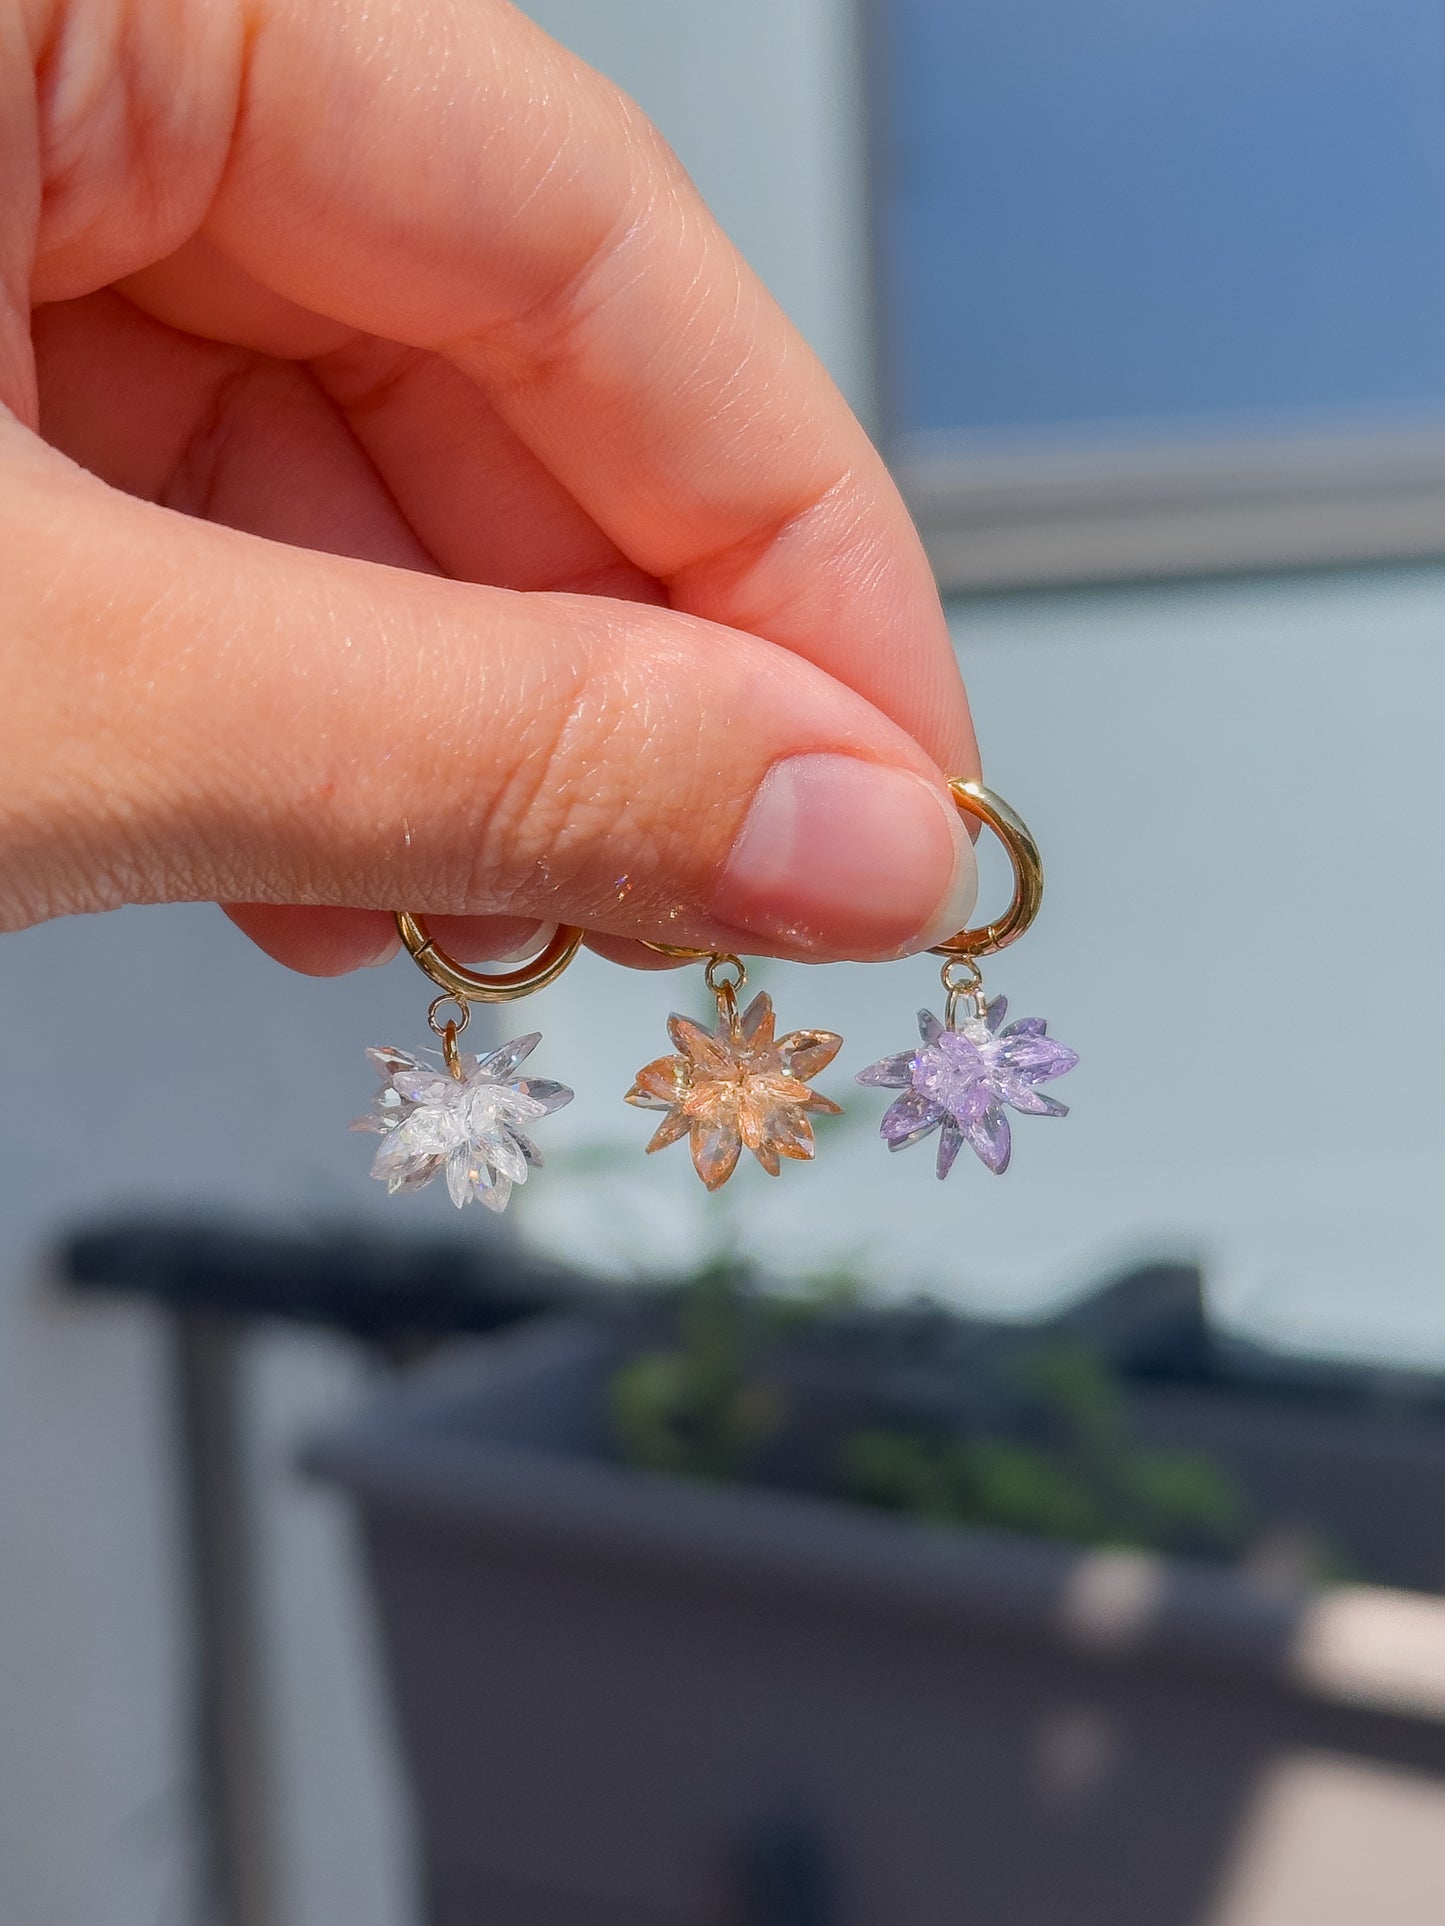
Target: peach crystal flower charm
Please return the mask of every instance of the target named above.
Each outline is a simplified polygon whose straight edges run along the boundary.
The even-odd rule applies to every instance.
[[[640,1070],[625,1100],[632,1105],[666,1113],[646,1148],[650,1154],[687,1136],[697,1174],[712,1192],[728,1181],[745,1146],[769,1174],[778,1175],[781,1159],[810,1160],[815,1152],[810,1114],[841,1114],[840,1106],[810,1090],[808,1082],[829,1064],[841,1047],[842,1037],[822,1030],[794,1031],[776,1039],[773,1005],[766,992],[757,994],[740,1015],[735,992],[746,981],[742,965],[732,958],[714,958],[708,968],[708,983],[717,996],[718,1018],[712,1030],[678,1013],[669,1017],[668,1030],[679,1054],[660,1057]],[[723,962],[735,966],[735,979],[718,981],[716,972]]]

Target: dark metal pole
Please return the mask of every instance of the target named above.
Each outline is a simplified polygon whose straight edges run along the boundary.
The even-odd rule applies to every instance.
[[[220,1926],[280,1926],[276,1841],[268,1791],[272,1783],[265,1722],[264,1673],[253,1512],[245,1466],[244,1340],[233,1320],[203,1312],[184,1312],[176,1318],[176,1378],[181,1479],[194,1624],[193,1707],[202,1844],[203,1918]]]

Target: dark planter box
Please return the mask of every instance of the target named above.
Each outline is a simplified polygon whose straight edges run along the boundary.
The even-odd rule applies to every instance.
[[[609,1463],[603,1388],[628,1339],[621,1325],[572,1318],[544,1322],[452,1356],[309,1454],[312,1467],[358,1497],[419,1804],[434,1926],[1122,1926],[1215,1926],[1217,1898],[1260,1788],[1289,1760],[1344,1760],[1389,1786],[1445,1787],[1445,1602],[1384,1588],[1284,1593],[1226,1569],[1125,1553],[1093,1553],[1000,1533],[934,1529],[796,1492],[702,1486]],[[1169,1381],[1167,1368],[1144,1393],[1140,1413],[1151,1436],[1210,1447],[1287,1514],[1299,1501],[1372,1568],[1445,1575],[1445,1431],[1427,1413],[1383,1413],[1322,1395],[1275,1399]],[[1445,1900],[1398,1864],[1384,1869],[1367,1926],[1445,1917]]]

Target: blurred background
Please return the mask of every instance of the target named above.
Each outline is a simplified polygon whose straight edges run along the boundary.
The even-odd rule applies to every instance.
[[[614,1284],[743,1257],[781,1280],[847,1272],[887,1302],[929,1295],[982,1320],[1042,1319],[1102,1278],[1144,1264],[1197,1265],[1218,1339],[1376,1374],[1445,1372],[1438,959],[1439,718],[1445,683],[1445,14],[1437,0],[1042,0],[1027,9],[933,0],[536,0],[526,10],[635,96],[673,142],[711,204],[881,440],[918,513],[947,592],[992,783],[1028,816],[1049,865],[1046,910],[1030,940],[990,966],[988,982],[1079,1049],[1068,1125],[1022,1123],[1007,1182],[880,1155],[865,1097],[827,1139],[817,1165],[703,1194],[680,1150],[643,1162],[647,1121],[619,1101],[672,1006],[703,1011],[696,974],[636,979],[587,957],[524,1011],[578,1100],[549,1126],[547,1181],[518,1194],[508,1221],[520,1255]],[[0,1176],[0,1913],[8,1926],[424,1926],[416,1814],[347,1503],[295,1471],[303,1441],[363,1410],[397,1356],[310,1321],[260,1320],[217,1361],[145,1292],[73,1292],[55,1254],[77,1227],[144,1216],[244,1226],[311,1248],[356,1232],[468,1243],[496,1233],[433,1192],[389,1201],[366,1178],[369,1144],[344,1131],[372,1091],[364,1045],[418,1040],[427,992],[409,963],[338,984],[292,979],[246,946],[213,908],[180,906],[56,924],[0,942],[10,1084]],[[1330,1913],[1308,1842],[1293,1886],[1245,1802],[1178,1926],[1411,1926],[1440,1918],[1445,1767],[1423,1742],[1362,1794],[1385,1860],[1416,1872]],[[843,1031],[852,1064],[896,1050],[937,978],[924,958],[885,969],[757,968],[784,1020]],[[217,1892],[215,1723],[233,1821],[255,1841],[250,1895]],[[456,1922],[671,1921],[687,1913],[585,1910],[444,1914]],[[226,1422],[218,1486],[197,1491],[193,1448],[209,1394]],[[766,1918],[875,1926],[846,1900]],[[238,1527],[197,1562],[196,1521],[212,1503]],[[1033,1921],[1004,1900],[972,1913],[962,1892],[952,1920]],[[1325,1773],[1325,1832],[1356,1810]],[[207,1681],[219,1630],[235,1690]],[[1088,1718],[1059,1743],[1091,1758]]]

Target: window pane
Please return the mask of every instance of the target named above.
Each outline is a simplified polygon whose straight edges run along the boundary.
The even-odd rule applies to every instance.
[[[879,0],[879,249],[887,383],[895,433],[902,439],[1119,424],[1129,433],[1199,420],[1214,433],[1264,418],[1284,427],[1445,414],[1445,11],[1433,0],[1033,0]]]

